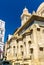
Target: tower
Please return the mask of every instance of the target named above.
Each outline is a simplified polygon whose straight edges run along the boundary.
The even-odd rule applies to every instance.
[[[4,58],[3,57],[3,53],[4,41],[5,29],[5,22],[1,20],[0,21],[0,59]]]
[[[21,16],[21,26],[24,25],[31,15],[31,13],[29,13],[27,8],[25,7],[23,10],[23,12]]]

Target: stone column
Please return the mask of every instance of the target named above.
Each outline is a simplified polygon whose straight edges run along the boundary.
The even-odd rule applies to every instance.
[[[33,28],[33,45],[34,43],[33,51],[34,57],[33,61],[34,59],[34,64],[37,65],[39,65],[39,60],[38,56],[39,50],[37,39],[37,32],[36,28]]]
[[[17,49],[18,53],[17,52],[18,56],[18,59],[22,59],[21,56],[22,58],[21,51],[20,45],[22,45],[22,38],[18,38],[18,46],[17,44],[18,48],[17,47],[18,51]]]
[[[30,36],[26,35],[26,45],[27,57],[29,57],[29,47],[28,40],[29,42],[29,37]]]
[[[27,38],[23,37],[23,43],[24,53],[23,57],[26,58],[26,39]]]
[[[28,42],[30,41],[30,37],[29,32],[27,32],[23,35],[25,36],[23,40],[24,46],[24,57],[29,59],[29,43]]]

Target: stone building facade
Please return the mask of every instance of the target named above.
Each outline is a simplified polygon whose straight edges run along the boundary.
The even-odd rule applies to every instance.
[[[21,17],[21,27],[19,27],[17,31],[13,34],[11,38],[8,40],[7,41],[5,45],[5,52],[6,60],[13,62],[12,63],[12,65],[44,65],[44,1],[38,8],[36,12],[34,10],[32,14],[28,12],[28,9],[26,8],[24,9],[22,14]]]
[[[3,51],[4,45],[4,41],[5,29],[5,22],[2,20],[0,20],[0,59],[4,58],[3,57]]]

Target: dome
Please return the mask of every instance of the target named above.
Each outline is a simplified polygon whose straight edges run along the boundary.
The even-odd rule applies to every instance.
[[[44,2],[42,3],[41,3],[36,12],[37,12],[41,11],[44,7]]]

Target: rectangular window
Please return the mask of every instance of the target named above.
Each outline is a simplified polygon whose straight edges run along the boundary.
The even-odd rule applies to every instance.
[[[31,41],[28,41],[29,44],[31,44]]]
[[[1,30],[1,35],[3,32],[3,30]]]
[[[2,51],[0,47],[0,49],[0,57],[1,59],[1,55]]]
[[[12,47],[15,48],[15,46]]]
[[[26,46],[26,42],[24,42],[25,47]]]
[[[37,31],[40,31],[40,28],[37,28]]]
[[[33,52],[33,48],[30,48],[31,55]]]
[[[13,46],[13,51],[14,53],[13,54],[15,55],[15,46]]]
[[[33,29],[31,30],[30,31],[30,38],[32,38],[33,33]]]
[[[19,46],[22,48],[23,48],[23,45]]]
[[[4,33],[2,32],[4,31],[0,30],[0,34]]]
[[[38,48],[41,50],[39,51],[43,51],[43,47]]]
[[[24,52],[23,54],[23,51],[21,53],[23,57]]]
[[[2,38],[0,38],[0,42],[2,42]]]
[[[17,55],[16,50],[16,46],[13,46],[13,54],[16,58]]]
[[[30,56],[30,61],[32,58],[32,56]]]

